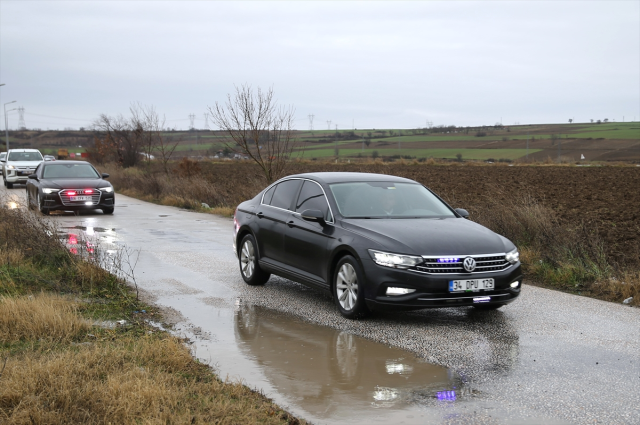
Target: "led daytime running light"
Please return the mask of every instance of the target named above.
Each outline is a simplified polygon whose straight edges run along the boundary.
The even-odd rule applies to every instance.
[[[423,262],[423,258],[421,257],[397,254],[382,252],[370,249],[368,250],[374,262],[379,265],[393,268],[406,269],[417,265]]]

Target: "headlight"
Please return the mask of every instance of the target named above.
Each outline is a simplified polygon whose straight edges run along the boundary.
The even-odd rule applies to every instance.
[[[61,189],[49,188],[43,188],[43,193],[48,194],[55,193],[59,191]]]
[[[7,165],[6,168],[9,169],[15,169],[15,166],[11,165]]]
[[[105,188],[100,188],[100,190],[105,191],[103,192],[109,193],[113,192],[113,188],[111,187],[103,187]]]
[[[383,266],[402,269],[406,269],[414,266],[423,262],[424,261],[422,257],[387,253],[369,249],[368,251],[376,264]]]
[[[508,253],[506,253],[505,258],[509,263],[514,264],[518,262],[519,260],[519,253],[517,249],[517,248],[512,251]]]

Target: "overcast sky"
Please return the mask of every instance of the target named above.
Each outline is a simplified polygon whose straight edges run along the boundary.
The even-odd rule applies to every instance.
[[[132,102],[153,106],[166,117],[167,127],[188,129],[190,114],[196,114],[195,127],[204,129],[207,107],[221,101],[240,84],[273,89],[279,103],[295,107],[297,129],[308,129],[312,113],[314,129],[341,128],[423,128],[428,120],[435,125],[463,125],[546,123],[583,122],[591,119],[640,120],[640,1],[492,1],[332,2],[112,1],[24,1],[0,0],[0,84],[0,103],[19,101],[6,107],[22,106],[27,128],[56,129],[86,127],[102,113],[127,115]],[[18,127],[18,112],[9,112],[9,128]]]

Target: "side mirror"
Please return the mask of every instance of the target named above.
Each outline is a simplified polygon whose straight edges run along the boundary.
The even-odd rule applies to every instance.
[[[455,211],[461,216],[466,219],[470,218],[469,217],[469,214],[467,210],[460,208],[456,208]]]
[[[107,173],[102,173],[101,175],[103,179],[105,179],[109,178],[110,175]]]
[[[28,179],[32,179],[37,180],[37,174],[32,174],[28,176]]]
[[[325,224],[324,215],[321,211],[317,210],[309,209],[309,210],[302,211],[301,216],[303,220],[308,221],[317,222],[323,225]]]

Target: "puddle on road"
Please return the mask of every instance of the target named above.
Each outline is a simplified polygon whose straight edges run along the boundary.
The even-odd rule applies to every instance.
[[[78,226],[64,227],[61,228],[66,231],[58,236],[72,254],[83,256],[88,256],[92,257],[99,250],[108,255],[115,253],[117,249],[118,241],[116,230],[115,228],[109,228],[85,226],[76,225]]]
[[[337,422],[362,422],[365,416],[372,420],[377,415],[385,416],[385,421],[391,416],[406,418],[406,413],[425,413],[419,406],[451,402],[470,394],[470,390],[452,370],[422,361],[408,352],[378,343],[341,331],[307,323],[286,315],[250,305],[237,305],[234,317],[234,332],[240,351],[257,364],[274,389],[286,398],[287,402],[303,410],[306,414],[322,421]],[[393,410],[400,415],[392,415]]]

